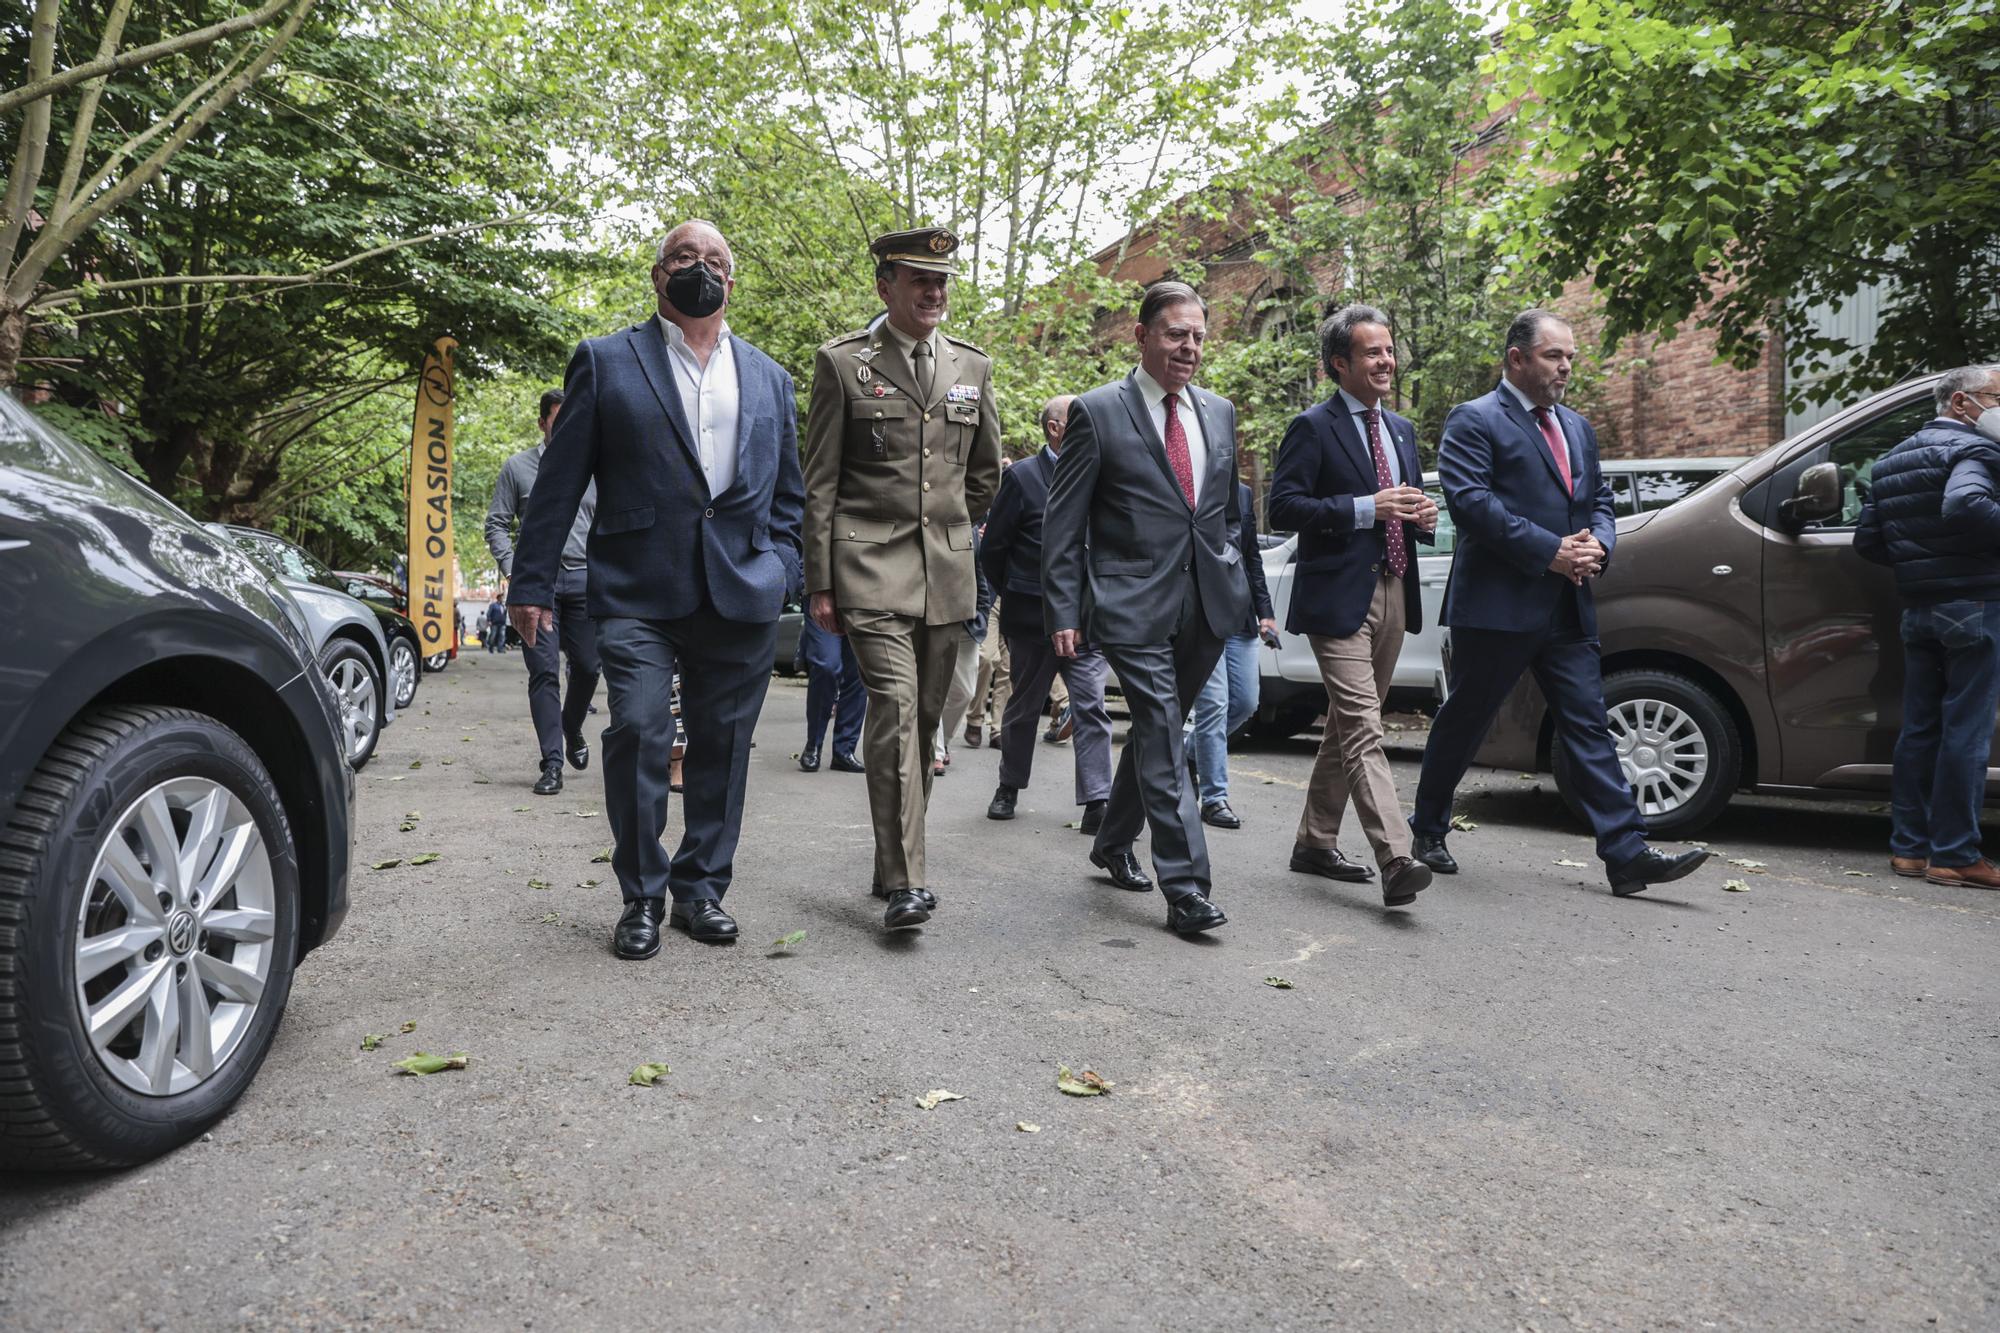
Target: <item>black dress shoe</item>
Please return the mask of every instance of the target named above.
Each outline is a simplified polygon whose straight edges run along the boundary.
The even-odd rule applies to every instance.
[[[798,764],[801,771],[809,773],[818,771],[821,765],[821,753],[817,746],[803,748],[798,757]]]
[[[1413,857],[1422,862],[1436,874],[1456,874],[1459,866],[1447,849],[1444,835],[1415,834],[1413,840]]]
[[[1695,848],[1672,858],[1648,847],[1634,858],[1606,872],[1613,894],[1620,897],[1636,895],[1654,884],[1670,882],[1684,877],[1702,865],[1711,855],[1707,849]]]
[[[906,889],[890,894],[884,919],[885,927],[890,930],[908,929],[923,925],[930,919],[931,909],[915,889]]]
[[[614,931],[613,950],[617,957],[629,960],[642,960],[654,956],[660,949],[659,925],[665,913],[663,900],[646,897],[627,904]]]
[[[909,891],[916,894],[928,910],[934,913],[939,909],[938,900],[932,892],[926,888],[913,886]],[[871,885],[871,895],[876,898],[886,900],[892,897],[892,893],[878,883]]]
[[[587,769],[590,757],[589,746],[581,734],[565,737],[565,754],[570,766],[579,771]]]
[[[833,771],[851,773],[865,773],[865,767],[851,751],[843,752],[836,750],[829,765]]]
[[[1105,799],[1101,798],[1087,802],[1078,827],[1080,832],[1087,835],[1095,835],[1101,829],[1107,804]]]
[[[1212,930],[1227,923],[1226,915],[1205,896],[1195,893],[1168,902],[1168,926],[1178,934],[1189,936]]]
[[[562,760],[552,760],[543,765],[541,776],[532,788],[536,795],[552,795],[560,793],[563,788]]]
[[[1242,821],[1225,800],[1221,800],[1202,807],[1201,816],[1203,822],[1212,826],[1225,829],[1241,829]]]
[[[1129,848],[1120,852],[1101,853],[1093,849],[1089,857],[1092,864],[1108,872],[1114,884],[1119,888],[1137,892],[1144,892],[1152,889],[1153,883],[1143,871],[1134,853]]]
[[[1297,872],[1314,874],[1337,881],[1358,883],[1369,881],[1373,877],[1367,867],[1350,861],[1337,849],[1318,849],[1295,844],[1288,867]]]
[[[698,941],[714,943],[732,943],[738,936],[738,925],[717,900],[704,898],[675,903],[670,914],[670,923]]]
[[[1016,816],[1017,789],[1002,784],[998,786],[986,812],[987,818],[994,820],[1013,820]]]
[[[1431,884],[1433,872],[1429,866],[1411,857],[1399,856],[1392,859],[1383,866],[1383,900],[1386,907],[1406,906],[1414,903],[1417,894]]]

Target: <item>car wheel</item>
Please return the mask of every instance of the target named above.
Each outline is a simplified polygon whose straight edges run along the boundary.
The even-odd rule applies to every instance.
[[[423,659],[424,670],[433,673],[444,670],[451,660],[449,652],[442,652]]]
[[[291,832],[266,768],[240,736],[210,717],[179,709],[125,706],[89,712],[63,733],[23,786],[12,821],[0,838],[0,1006],[0,1166],[23,1169],[119,1166],[148,1160],[205,1131],[240,1097],[266,1056],[288,996],[297,949],[299,878]]]
[[[399,637],[391,641],[389,650],[390,672],[395,707],[399,711],[407,709],[414,699],[418,686],[419,666],[416,648],[408,639]]]
[[[1304,702],[1293,700],[1260,708],[1240,730],[1240,734],[1247,737],[1269,741],[1283,741],[1307,731],[1325,710],[1324,695],[1318,701]]]
[[[1739,733],[1727,708],[1705,687],[1686,677],[1657,669],[1617,671],[1603,681],[1608,726],[1622,766],[1650,833],[1667,839],[1687,836],[1710,824],[1727,804],[1741,780],[1742,749]],[[1575,777],[1565,749],[1557,743],[1553,760],[1557,787],[1580,820],[1585,815],[1575,795]]]
[[[331,687],[337,704],[342,740],[351,768],[357,771],[363,768],[373,754],[381,730],[383,690],[373,662],[364,648],[350,640],[338,639],[329,644],[321,659],[321,668]]]

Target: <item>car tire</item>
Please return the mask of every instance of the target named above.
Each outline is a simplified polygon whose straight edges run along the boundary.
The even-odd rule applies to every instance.
[[[351,768],[360,772],[372,756],[380,736],[384,711],[384,684],[367,649],[349,639],[336,639],[328,644],[321,657],[321,670],[333,692],[343,745]]]
[[[420,666],[416,646],[409,639],[398,636],[389,642],[390,679],[395,683],[394,706],[399,712],[411,706],[417,692]]]
[[[444,670],[451,660],[449,652],[442,652],[423,659],[424,671],[434,673]]]
[[[1681,674],[1653,669],[1618,670],[1604,679],[1604,696],[1612,735],[1650,834],[1669,840],[1692,835],[1712,822],[1726,806],[1741,782],[1742,748],[1739,730],[1727,707],[1701,684]],[[1575,777],[1566,752],[1558,740],[1554,747],[1553,766],[1558,790],[1577,819],[1587,821],[1575,794]]]
[[[1238,730],[1242,736],[1265,741],[1284,741],[1307,731],[1326,709],[1323,694],[1318,700],[1306,703],[1296,699],[1262,707]]]
[[[300,882],[291,831],[266,767],[240,736],[211,717],[180,709],[124,705],[87,712],[64,731],[27,780],[0,844],[0,1049],[0,1168],[41,1170],[113,1167],[147,1161],[206,1131],[238,1100],[268,1053],[289,993],[297,953]],[[139,944],[154,924],[126,908],[115,856],[141,872],[186,855],[202,874],[188,885],[170,869],[144,886],[170,899],[153,943]],[[187,1039],[196,1001],[210,1024],[199,1046]],[[130,1021],[115,1030],[112,1006],[133,995]],[[85,1011],[108,1026],[100,1045]],[[165,1067],[165,1090],[141,1087]],[[160,1030],[172,1010],[171,1038]]]

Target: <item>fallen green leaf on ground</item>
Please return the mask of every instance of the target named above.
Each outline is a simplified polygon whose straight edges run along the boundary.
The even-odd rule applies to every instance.
[[[1038,1133],[1042,1129],[1039,1125],[1024,1121],[1019,1121],[1016,1127],[1019,1132],[1028,1133]]]
[[[1453,830],[1468,832],[1478,829],[1478,824],[1465,815],[1455,813],[1450,820],[1449,828]]]
[[[1107,1093],[1114,1085],[1093,1071],[1087,1070],[1075,1075],[1067,1066],[1058,1066],[1057,1085],[1059,1091],[1072,1096],[1098,1096]]]
[[[591,858],[591,863],[609,863],[612,858],[612,848],[606,847]]]
[[[1751,892],[1749,885],[1742,879],[1729,879],[1724,882],[1722,887],[1725,892],[1738,893],[1747,893]]]
[[[579,810],[572,813],[581,818],[593,818],[597,817],[599,812],[592,810]]]
[[[1525,772],[1517,773],[1517,779],[1530,781],[1534,780],[1536,774]]]
[[[944,1089],[934,1089],[916,1099],[916,1104],[922,1109],[929,1111],[945,1101],[965,1100],[963,1095]]]
[[[807,937],[807,931],[801,929],[789,933],[772,942],[770,949],[771,953],[787,952],[804,942]]]
[[[540,919],[540,923],[545,924],[558,924],[562,921],[558,913],[550,912],[543,915]]]
[[[532,890],[548,890],[552,886],[547,882],[540,879],[529,879],[526,885]]]
[[[1266,986],[1278,989],[1290,989],[1295,988],[1294,983],[1284,977],[1275,975],[1264,977],[1263,982]]]
[[[417,822],[412,820],[405,820],[399,824],[398,831],[404,833],[415,831],[418,827]]]
[[[1080,821],[1068,821],[1063,826],[1065,829],[1074,830],[1080,829]]]
[[[491,779],[480,777],[482,778],[475,778],[473,781],[475,785],[490,785]]]
[[[427,852],[410,858],[408,864],[412,866],[420,866],[434,863],[440,859],[440,854],[435,852]]]
[[[578,888],[589,889],[599,886],[601,881],[594,879],[585,879],[578,882]]]
[[[393,858],[371,863],[370,869],[379,871],[397,867],[402,864],[401,858]]]
[[[532,808],[524,805],[522,806],[513,807],[513,813],[522,813],[527,812]]]
[[[469,1057],[463,1052],[449,1056],[438,1056],[419,1051],[396,1062],[394,1067],[402,1073],[410,1075],[426,1075],[449,1070],[461,1070],[466,1069]]]
[[[1754,872],[1763,870],[1766,866],[1765,862],[1746,858],[1729,858],[1728,864]]]
[[[1873,873],[1869,872],[1854,870],[1846,870],[1842,872],[1845,876],[1854,877],[1874,877]]]
[[[1551,863],[1557,866],[1571,868],[1587,868],[1587,864],[1583,862],[1566,858],[1560,858]]]
[[[669,1065],[663,1062],[641,1063],[632,1070],[628,1078],[628,1086],[651,1087],[662,1077],[671,1073]]]
[[[470,743],[472,739],[469,735],[467,736],[461,736],[461,743]]]
[[[421,769],[423,765],[421,760],[412,760],[408,766],[412,770]]]
[[[404,1034],[407,1034],[415,1031],[417,1027],[417,1020],[408,1020],[401,1024],[399,1031]]]
[[[360,1049],[364,1051],[374,1051],[379,1047],[384,1039],[385,1034],[375,1034],[371,1033],[364,1035],[360,1043]]]
[[[453,764],[454,760],[448,758],[444,758],[439,761],[442,765],[449,766]]]
[[[420,820],[423,813],[419,810],[412,810],[405,813],[403,818],[411,821]]]

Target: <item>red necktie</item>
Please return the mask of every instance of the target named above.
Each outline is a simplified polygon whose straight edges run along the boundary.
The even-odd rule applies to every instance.
[[[1408,566],[1408,551],[1402,519],[1390,519],[1383,523],[1388,571],[1392,576],[1400,578],[1406,574]],[[1365,413],[1370,447],[1377,475],[1378,485],[1385,490],[1395,484],[1381,437],[1379,408],[1369,407]]]
[[[1561,435],[1557,429],[1549,408],[1536,406],[1533,412],[1542,434],[1553,456],[1562,479],[1566,494],[1573,495],[1573,482],[1567,448]]]
[[[1164,440],[1168,460],[1188,504],[1192,509],[1196,503],[1191,457],[1186,433],[1178,417],[1176,408],[1177,394],[1168,394],[1164,400],[1166,422]]]

